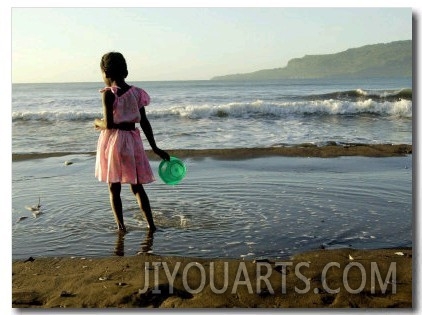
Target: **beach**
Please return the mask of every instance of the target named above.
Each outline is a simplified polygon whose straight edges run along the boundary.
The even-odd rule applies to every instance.
[[[412,300],[412,263],[414,247],[412,113],[412,78],[387,78],[380,80],[339,78],[335,80],[294,80],[249,82],[197,81],[168,81],[134,82],[151,94],[151,103],[146,109],[158,147],[183,160],[187,168],[186,176],[178,185],[166,185],[158,175],[159,159],[151,150],[144,136],[143,141],[156,181],[145,186],[158,230],[150,235],[140,209],[128,185],[123,185],[121,195],[127,234],[118,234],[110,206],[107,184],[99,182],[94,175],[98,131],[93,129],[93,120],[102,116],[100,89],[102,82],[79,83],[12,84],[12,307],[17,308],[108,308],[264,308],[411,308],[414,304]]]
[[[288,260],[281,261],[265,260],[201,259],[189,257],[166,257],[146,254],[129,257],[94,258],[86,257],[61,257],[20,260],[13,262],[12,307],[17,308],[199,308],[205,309],[210,308],[412,308],[412,248],[394,249],[364,250],[353,249],[319,250],[299,254]]]
[[[78,251],[73,251],[70,245],[66,250],[67,254],[57,255],[61,246],[56,245],[55,251],[28,251],[14,259],[12,265],[12,307],[18,308],[221,308],[412,308],[412,266],[413,256],[411,243],[400,241],[400,234],[392,233],[391,241],[385,229],[378,237],[375,228],[367,234],[365,226],[359,233],[352,232],[358,228],[352,224],[336,236],[335,220],[308,217],[298,221],[287,239],[274,235],[275,230],[282,234],[287,231],[270,225],[268,236],[264,229],[255,227],[262,236],[262,244],[252,230],[247,230],[244,236],[233,233],[227,240],[205,221],[196,226],[196,217],[185,214],[185,226],[162,227],[154,236],[147,234],[141,237],[144,224],[124,235],[109,231],[106,237],[96,230],[97,241],[108,240],[109,254],[101,245],[96,252],[80,246]],[[241,166],[254,167],[261,178],[252,187],[264,187],[266,174],[274,179],[274,173],[268,175],[266,168],[273,170],[275,165],[291,168],[300,165],[304,172],[304,158],[310,163],[307,167],[324,170],[328,181],[333,180],[329,175],[341,169],[342,176],[346,178],[360,166],[359,177],[370,169],[381,187],[384,177],[391,175],[384,167],[393,169],[398,165],[410,167],[412,146],[406,145],[372,147],[365,145],[354,145],[341,150],[355,150],[353,156],[325,158],[308,157],[310,148],[319,151],[321,156],[333,156],[333,148],[319,148],[304,145],[295,149],[294,153],[290,149],[256,150],[246,149],[238,156],[233,156],[224,151],[205,152],[176,152],[187,161],[191,159],[188,181],[199,183],[202,191],[204,182],[199,181],[213,168],[216,177],[221,178],[225,172],[229,178],[222,179],[226,184],[232,174],[227,173],[226,163],[232,168],[237,165],[235,172],[240,173]],[[55,159],[70,160],[68,155],[39,159],[59,164]],[[182,185],[170,189],[183,196],[188,188]],[[73,159],[76,165],[90,163],[92,157],[85,160]],[[313,175],[319,177],[319,171],[307,172],[307,180],[312,181]],[[318,231],[328,236],[309,233],[318,221]],[[388,224],[388,220],[376,215],[379,225]],[[228,233],[233,227],[224,228],[224,224],[217,226]],[[288,249],[282,242],[298,244]],[[269,248],[259,253],[255,249],[265,249],[264,243],[269,243]],[[324,223],[334,227],[323,232]],[[249,251],[243,252],[243,245],[248,243]],[[353,191],[353,183],[347,182],[348,189]],[[217,251],[208,250],[208,241]],[[393,226],[400,224],[397,219],[392,219]],[[290,185],[295,186],[293,178],[289,175]],[[304,221],[306,233],[300,232]],[[216,233],[215,237],[208,240],[210,233]],[[226,191],[233,199],[237,195]],[[138,239],[138,245],[134,245],[134,239]],[[197,243],[192,238],[197,238],[201,241]],[[402,248],[398,244],[409,244]],[[332,171],[326,171],[329,164]],[[208,182],[214,180],[208,175]],[[240,226],[250,224],[244,221]],[[21,246],[14,246],[16,252]],[[367,214],[364,219],[371,221]],[[151,163],[159,163],[152,158]],[[277,253],[281,247],[285,250]]]
[[[304,143],[295,145],[260,148],[238,148],[230,150],[228,149],[203,149],[197,150],[193,149],[175,150],[167,150],[169,154],[183,158],[216,158],[234,160],[252,158],[274,156],[307,157],[329,157],[352,156],[382,157],[401,156],[412,153],[412,145],[408,144],[377,144],[347,143],[337,144],[336,142],[332,142],[323,146],[319,146],[311,143]],[[12,161],[20,161],[30,159],[48,157],[59,157],[77,153],[75,152],[56,152],[58,153],[18,154],[12,154]],[[150,150],[146,152],[149,159],[157,159],[157,156]],[[89,155],[95,155],[95,152],[90,152]]]

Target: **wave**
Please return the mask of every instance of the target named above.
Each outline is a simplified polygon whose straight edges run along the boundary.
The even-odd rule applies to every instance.
[[[97,112],[77,111],[47,110],[43,110],[41,111],[17,111],[12,113],[12,121],[44,121],[48,122],[63,121],[79,121],[92,120],[101,117],[102,113],[99,111]]]
[[[379,102],[369,98],[357,101],[343,100],[338,97],[328,99],[328,94],[326,94],[324,99],[303,100],[299,101],[278,101],[280,102],[258,100],[251,102],[234,102],[223,104],[183,105],[154,109],[153,105],[148,110],[148,116],[153,117],[156,119],[177,117],[185,119],[217,119],[229,117],[234,118],[247,119],[251,118],[262,119],[268,118],[270,119],[288,117],[294,115],[352,115],[357,116],[365,114],[387,116],[412,118],[412,101],[405,99],[390,101]],[[44,121],[48,122],[63,121],[86,121],[101,117],[101,112],[51,110],[53,111],[42,110],[44,111],[17,111],[12,113],[12,121]],[[361,92],[355,91],[355,95]],[[347,91],[341,95],[347,95]]]
[[[402,88],[404,89],[392,90],[366,90],[360,89],[345,91],[331,92],[331,93],[312,95],[308,96],[308,99],[313,99],[315,100],[322,99],[329,100],[327,99],[344,100],[355,102],[369,100],[377,101],[382,102],[386,101],[393,102],[404,100],[412,100],[412,88]]]
[[[260,100],[252,102],[236,102],[219,105],[206,105],[196,106],[192,105],[182,106],[176,106],[169,109],[149,111],[149,115],[153,115],[157,117],[176,116],[193,119],[212,118],[223,118],[227,117],[234,118],[281,118],[296,115],[359,115],[366,114],[388,116],[412,118],[412,101],[407,100],[403,100],[392,102],[375,102],[370,99],[363,101],[353,102],[329,99],[325,100],[277,102],[268,102]]]

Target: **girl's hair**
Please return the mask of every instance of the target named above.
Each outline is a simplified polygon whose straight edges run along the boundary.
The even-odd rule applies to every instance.
[[[117,52],[109,52],[102,56],[100,64],[101,70],[105,72],[107,76],[113,79],[123,79],[127,77],[128,73],[126,61],[124,57],[121,53]]]

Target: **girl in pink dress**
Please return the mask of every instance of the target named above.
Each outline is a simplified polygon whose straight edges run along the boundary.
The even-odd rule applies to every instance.
[[[168,153],[158,148],[155,142],[152,128],[146,116],[145,108],[150,102],[150,97],[143,89],[129,85],[125,82],[128,72],[125,59],[122,54],[115,52],[109,52],[102,57],[100,65],[106,87],[100,91],[102,95],[103,119],[95,119],[94,124],[96,129],[101,130],[97,146],[95,173],[98,180],[109,184],[110,202],[119,231],[126,231],[123,219],[122,203],[120,195],[122,182],[130,185],[139,205],[142,210],[147,221],[151,232],[156,230],[148,197],[142,185],[155,180],[147,157],[143,147],[140,130],[135,127],[135,123],[139,123],[153,151],[161,158],[169,161],[170,157]]]

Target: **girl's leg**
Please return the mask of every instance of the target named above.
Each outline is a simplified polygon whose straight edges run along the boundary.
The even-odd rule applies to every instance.
[[[126,230],[123,219],[123,215],[122,204],[120,196],[121,188],[121,183],[110,183],[109,186],[110,201],[111,205],[115,218],[117,224],[118,230],[122,231],[126,231]]]
[[[156,229],[154,222],[150,205],[149,199],[142,185],[143,184],[137,184],[135,185],[131,185],[132,192],[133,192],[136,198],[140,208],[142,209],[145,217],[149,226],[150,231],[155,231]]]

